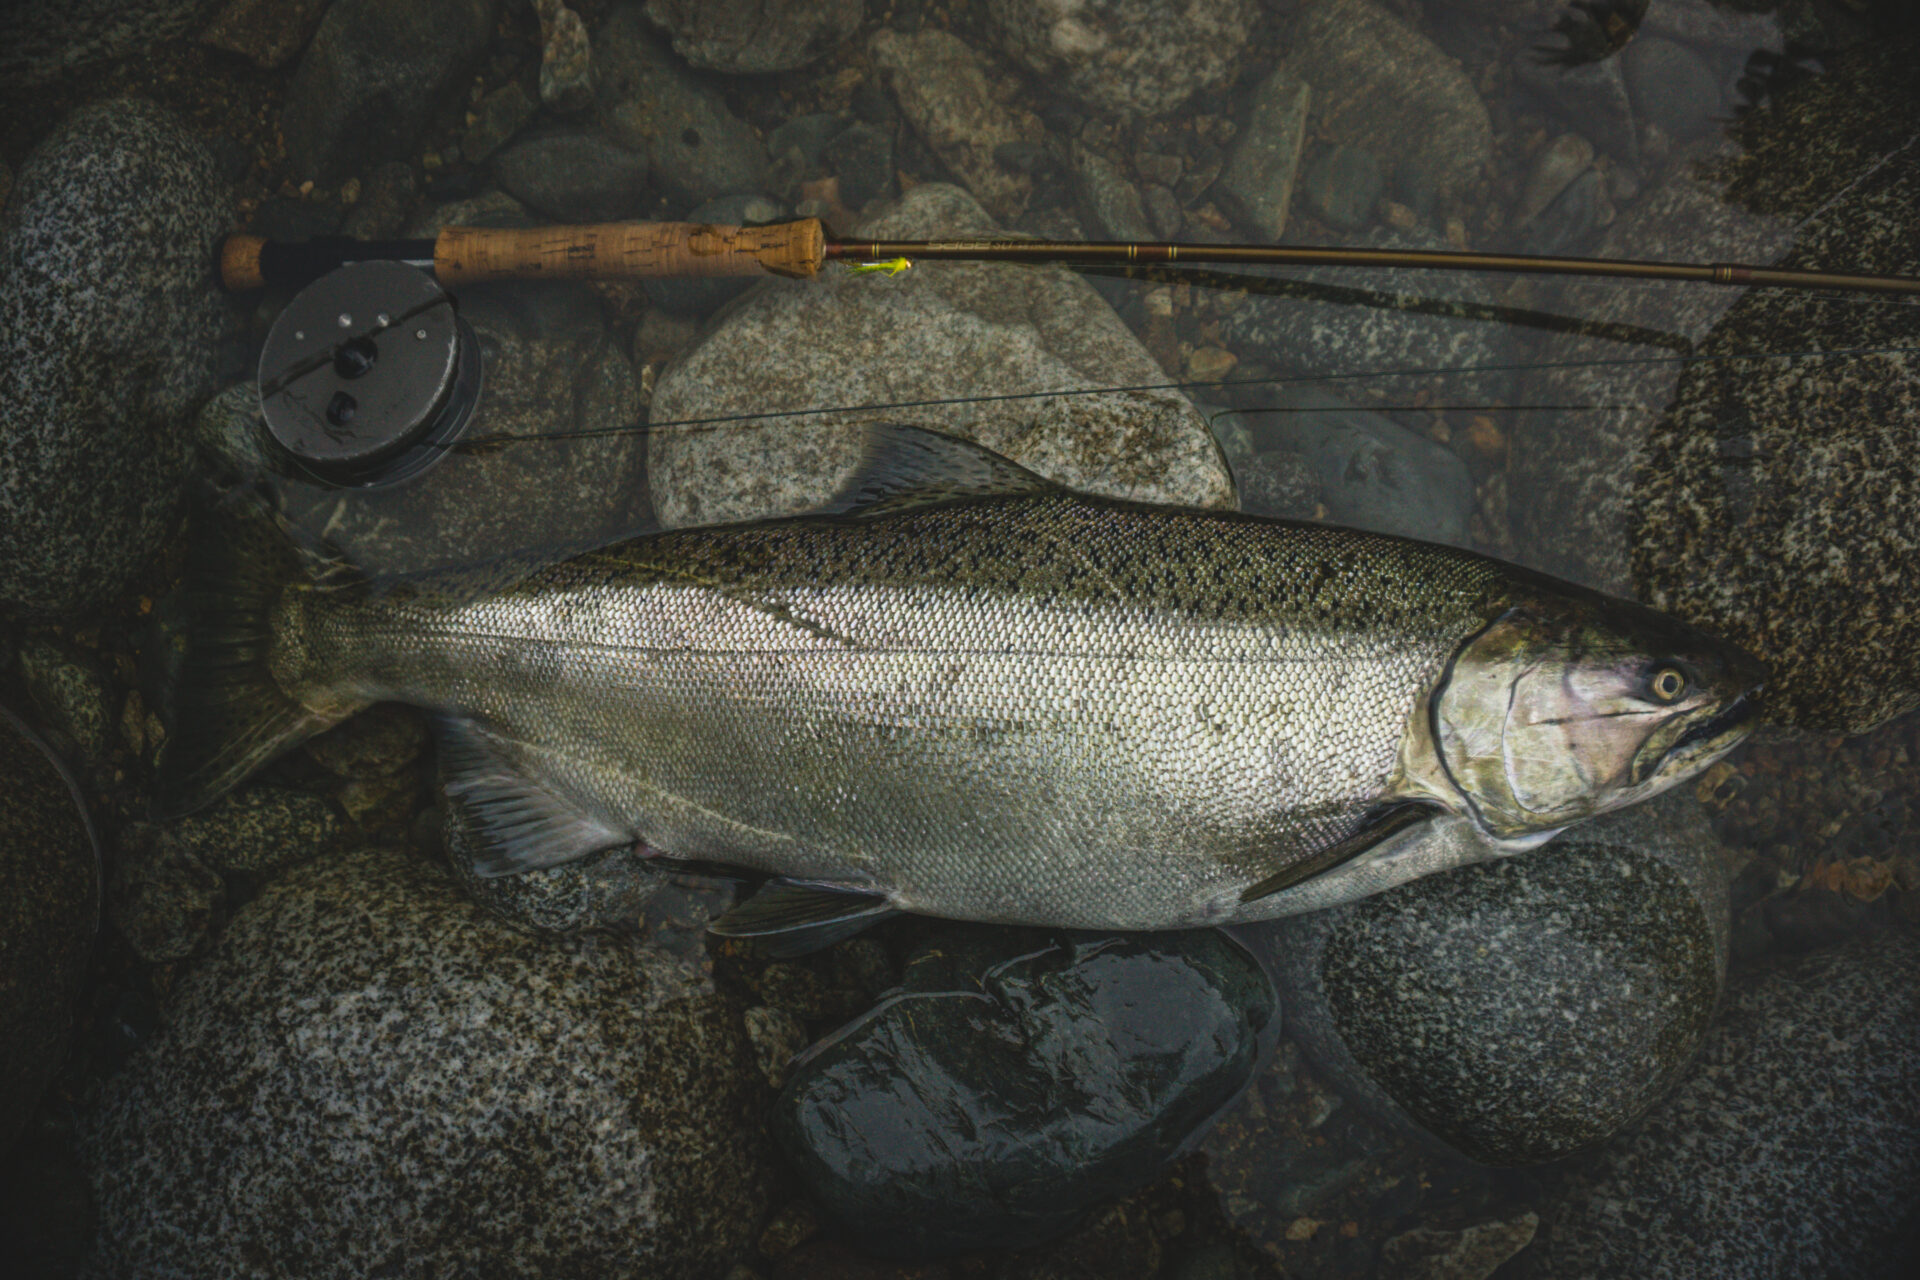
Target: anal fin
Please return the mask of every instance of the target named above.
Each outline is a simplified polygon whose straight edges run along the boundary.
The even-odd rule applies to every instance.
[[[462,827],[474,874],[487,878],[516,874],[572,861],[599,851],[632,843],[635,836],[588,812],[514,767],[507,742],[472,720],[443,716],[436,724],[442,784],[448,803]]]
[[[767,882],[752,898],[725,913],[709,925],[709,931],[720,936],[755,940],[761,953],[774,958],[789,958],[825,948],[900,912],[881,894],[777,879]]]
[[[1241,893],[1240,902],[1244,905],[1287,889],[1361,855],[1395,834],[1416,823],[1430,819],[1441,812],[1440,807],[1424,801],[1402,801],[1382,806],[1369,813],[1354,832],[1301,862],[1292,865],[1250,886]]]

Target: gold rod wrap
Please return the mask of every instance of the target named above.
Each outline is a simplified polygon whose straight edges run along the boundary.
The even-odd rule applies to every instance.
[[[760,227],[739,227],[689,223],[625,223],[521,229],[445,228],[434,245],[434,273],[446,285],[505,278],[581,278],[598,279],[778,275],[805,279],[817,274],[824,254],[824,232],[817,218]]]

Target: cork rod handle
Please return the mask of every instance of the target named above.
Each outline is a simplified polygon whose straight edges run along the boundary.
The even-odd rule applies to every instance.
[[[818,219],[755,228],[688,223],[627,223],[524,229],[447,228],[441,232],[434,248],[434,274],[446,285],[499,278],[643,278],[759,275],[764,272],[801,279],[814,276],[824,257],[824,232]]]

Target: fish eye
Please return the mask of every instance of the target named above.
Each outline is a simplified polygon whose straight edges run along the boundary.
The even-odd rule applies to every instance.
[[[1656,669],[1649,679],[1648,686],[1655,700],[1665,703],[1672,703],[1680,699],[1687,691],[1689,683],[1685,673],[1679,667],[1668,665]]]

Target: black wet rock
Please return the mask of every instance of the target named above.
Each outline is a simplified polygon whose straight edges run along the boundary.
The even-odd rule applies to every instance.
[[[0,869],[0,1153],[9,1150],[66,1053],[72,1027],[74,1003],[80,992],[99,917],[100,865],[81,801],[62,765],[4,707],[0,712]]]
[[[901,992],[815,1046],[791,1068],[771,1121],[772,1132],[819,1202],[870,1251],[913,1256],[1026,1245],[1059,1234],[1094,1204],[1139,1189],[1252,1074],[1260,1033],[1277,1017],[1271,990],[1257,963],[1222,933],[1206,932],[1120,937],[973,929],[948,931],[911,957]]]
[[[720,277],[716,278],[648,279],[642,282],[647,297],[655,306],[677,315],[704,318],[759,282],[753,277]],[[684,221],[734,226],[770,223],[778,220],[787,212],[779,203],[765,196],[748,194],[724,197],[698,205],[686,215]]]
[[[765,184],[769,158],[755,130],[730,112],[718,93],[695,77],[652,37],[640,3],[619,4],[593,36],[595,89],[604,126],[612,141],[646,156],[654,179],[682,200],[695,203],[719,197],[760,191]]]
[[[510,81],[485,96],[477,105],[474,112],[475,119],[461,139],[461,154],[469,163],[480,164],[510,140],[538,112],[538,106],[518,81]]]
[[[82,1118],[82,1150],[93,1184],[100,1233],[89,1275],[253,1274],[265,1263],[313,1278],[393,1273],[713,1277],[744,1255],[767,1205],[767,1172],[753,1115],[766,1096],[742,1033],[740,1008],[681,961],[626,940],[597,934],[563,941],[516,932],[465,901],[441,871],[393,852],[367,851],[291,872],[236,915],[215,949],[173,989],[166,1032],[140,1049]]]
[[[550,218],[574,222],[610,222],[635,218],[649,206],[647,158],[592,133],[564,132],[520,138],[495,157],[492,167],[502,189],[526,205]]]
[[[168,112],[147,102],[121,99],[85,107],[65,120],[22,164],[0,226],[0,466],[0,605],[47,613],[77,613],[115,598],[172,529],[189,460],[187,424],[211,390],[225,309],[212,272],[215,243],[228,226],[227,196],[211,151]]]
[[[340,229],[342,234],[358,238],[379,239],[396,237],[405,225],[418,192],[418,183],[412,167],[403,161],[390,161],[375,167],[366,175],[359,198],[346,213]]]
[[[734,74],[759,74],[790,70],[815,62],[851,38],[864,16],[864,0],[646,0],[646,17],[669,33],[675,51],[694,68]]]
[[[198,42],[247,57],[266,71],[281,66],[298,54],[311,38],[332,0],[226,0],[197,37]]]
[[[824,147],[823,159],[827,167],[839,180],[840,201],[848,208],[857,211],[873,201],[891,196],[894,182],[892,134],[888,131],[869,124],[855,122],[837,133]]]
[[[1053,89],[1108,114],[1156,116],[1172,111],[1202,89],[1216,86],[1229,75],[1259,12],[1254,0],[1219,0],[1198,6],[1174,0],[1093,0],[1068,6],[1041,0],[987,0],[992,33],[1003,52],[1043,79]]]
[[[1683,794],[1584,824],[1538,850],[1426,877],[1361,902],[1267,926],[1293,1033],[1334,1081],[1377,1115],[1407,1124],[1486,1164],[1517,1165],[1556,1159],[1602,1141],[1639,1116],[1682,1076],[1707,1027],[1725,971],[1729,925],[1725,876],[1717,846],[1692,798]]]
[[[1507,393],[1510,333],[1497,317],[1495,288],[1484,275],[1462,272],[1320,268],[1265,282],[1226,317],[1227,346],[1242,356],[1300,375],[1369,374],[1363,385],[1399,399],[1429,385],[1454,402],[1500,403]],[[1425,231],[1395,232],[1377,228],[1353,240],[1359,248],[1447,249],[1446,241]],[[1399,377],[1381,376],[1401,369],[1415,372]],[[1490,368],[1488,373],[1456,372],[1477,367]]]
[[[1449,449],[1374,412],[1361,409],[1322,389],[1304,387],[1287,389],[1274,398],[1275,410],[1237,415],[1250,433],[1256,458],[1278,452],[1299,457],[1315,481],[1318,500],[1325,503],[1330,519],[1337,524],[1454,545],[1466,545],[1468,519],[1474,503],[1473,481],[1464,462]]]
[[[468,73],[493,32],[502,0],[334,0],[292,76],[281,118],[293,180],[331,184],[378,162],[411,157],[435,111],[466,88]]]
[[[0,9],[0,82],[17,89],[43,83],[96,64],[135,53],[156,42],[176,38],[197,30],[224,0],[11,0]]]
[[[1543,1226],[1518,1271],[1530,1280],[1619,1275],[1668,1280],[1698,1276],[1905,1276],[1910,1270],[1918,1227],[1913,1189],[1920,1184],[1920,940],[1908,928],[1747,973],[1736,979],[1692,1075],[1635,1129],[1575,1166],[1572,1175],[1539,1208]]]
[[[1542,344],[1540,360],[1584,363],[1535,375],[1524,395],[1530,404],[1608,404],[1608,413],[1530,412],[1511,435],[1511,514],[1520,557],[1552,572],[1640,598],[1751,651],[1770,666],[1768,716],[1798,728],[1857,733],[1920,704],[1920,620],[1908,603],[1920,558],[1910,533],[1920,519],[1920,401],[1913,348],[1920,337],[1920,311],[1790,291],[1622,290],[1575,284],[1551,300],[1554,309],[1665,338],[1578,335]],[[1920,126],[1911,70],[1920,47],[1909,39],[1860,48],[1743,123],[1740,154],[1684,158],[1601,238],[1598,254],[1906,274],[1920,273],[1920,150],[1906,145]],[[1855,352],[1752,360],[1753,352]]]

